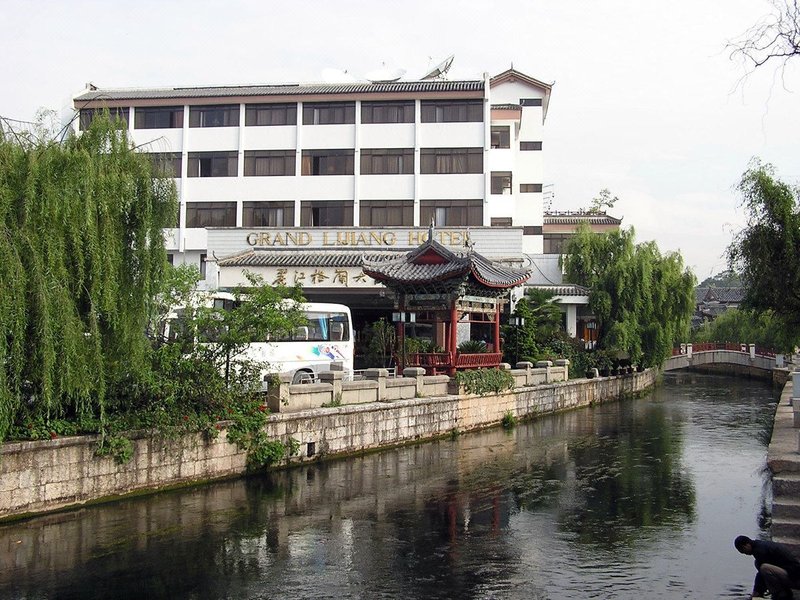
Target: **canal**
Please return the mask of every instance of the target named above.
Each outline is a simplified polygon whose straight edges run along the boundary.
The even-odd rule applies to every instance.
[[[770,386],[754,381],[685,373],[665,375],[664,384],[644,398],[602,405],[519,424],[511,430],[498,429],[265,475],[132,499],[0,526],[0,598],[23,599],[189,598],[194,599],[284,598],[342,598],[677,599],[748,598],[754,572],[750,558],[737,554],[731,543],[736,535],[764,536],[765,508],[770,502],[765,460],[777,394]]]

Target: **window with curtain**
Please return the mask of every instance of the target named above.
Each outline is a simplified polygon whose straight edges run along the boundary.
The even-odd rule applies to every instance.
[[[421,159],[420,170],[422,174],[450,174],[483,173],[483,148],[422,148],[421,153]]]
[[[491,194],[512,194],[512,173],[505,171],[493,171],[491,174]]]
[[[361,157],[360,164],[362,175],[373,174],[413,174],[414,170],[414,154],[413,149],[362,149],[360,153]]]
[[[347,226],[353,226],[353,203],[349,201],[305,201],[301,203],[301,226],[306,227]]]
[[[235,105],[189,106],[189,125],[191,128],[198,127],[235,127],[239,126],[239,104]]]
[[[354,150],[350,149],[343,149],[341,150],[305,150],[302,152],[301,167],[301,172],[302,176],[311,175],[354,175]]]
[[[297,103],[277,103],[275,104],[248,104],[245,108],[245,126],[272,126],[297,125]]]
[[[420,205],[420,223],[430,223],[433,217],[437,226],[481,226],[483,222],[483,201],[479,199],[461,199],[457,200],[421,200]]]
[[[413,200],[362,200],[360,203],[360,226],[413,226],[413,215],[414,205]]]
[[[391,123],[414,123],[414,101],[393,102],[389,101],[383,102],[361,102],[361,123],[366,124]]]
[[[421,122],[426,123],[469,122],[483,122],[484,118],[483,115],[484,101],[481,99],[467,99],[463,100],[453,100],[445,101],[439,100],[421,101]]]
[[[491,126],[491,147],[494,149],[506,149],[510,148],[510,126]]]
[[[295,176],[295,158],[296,154],[294,150],[277,150],[275,151],[245,151],[244,156],[244,176]]]
[[[186,228],[217,227],[234,227],[236,224],[236,202],[188,202],[186,209]]]
[[[290,227],[294,225],[294,202],[289,201],[287,202],[253,201],[255,202],[243,202],[243,227]]]
[[[182,160],[182,155],[179,153],[150,153],[150,157],[153,165],[154,173],[159,176],[177,178],[181,178]]]
[[[303,103],[303,125],[309,125],[342,124],[355,124],[355,102],[332,102],[330,103]]]
[[[184,110],[182,106],[174,106],[170,107],[136,107],[134,115],[134,128],[138,129],[179,128],[183,128],[183,120]]]
[[[238,153],[234,151],[228,152],[190,152],[188,155],[188,177],[236,177],[238,166]]]
[[[103,108],[96,108],[80,109],[79,127],[81,131],[87,129],[93,120],[104,113],[108,109],[110,121],[122,120],[126,128],[129,121],[129,117],[130,109],[126,107],[112,107],[107,109]]]

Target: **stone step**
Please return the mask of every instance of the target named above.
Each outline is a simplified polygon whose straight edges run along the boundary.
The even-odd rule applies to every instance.
[[[796,472],[783,472],[773,476],[772,482],[774,499],[777,500],[783,496],[787,496],[796,498],[800,498],[800,473]]]
[[[771,533],[773,537],[790,538],[795,539],[800,545],[800,518],[777,518],[773,515],[771,526]]]
[[[784,545],[797,556],[800,556],[800,539],[792,537],[784,537],[772,535],[772,541],[777,542]]]
[[[782,496],[773,498],[772,513],[773,519],[795,518],[800,519],[800,498]]]

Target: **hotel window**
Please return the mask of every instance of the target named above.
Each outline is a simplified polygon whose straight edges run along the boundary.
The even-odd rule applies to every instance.
[[[186,213],[186,228],[217,227],[236,227],[236,202],[187,202]]]
[[[414,170],[414,154],[413,149],[361,149],[361,175],[374,174],[413,174]]]
[[[188,155],[188,177],[236,177],[238,165],[238,154],[235,150],[230,152],[190,152]]]
[[[295,176],[295,162],[296,152],[293,150],[278,150],[276,151],[245,151],[244,156],[244,176]]]
[[[570,239],[574,237],[574,234],[570,233],[557,234],[552,233],[543,235],[543,254],[563,254]]]
[[[307,201],[301,203],[301,226],[306,227],[349,226],[353,225],[353,202],[329,201]]]
[[[114,107],[110,108],[99,108],[81,109],[80,114],[79,127],[81,131],[87,129],[93,120],[108,110],[110,120],[113,122],[119,120],[123,121],[126,129],[129,121],[129,108],[125,107]]]
[[[510,126],[491,126],[491,148],[496,149],[506,149],[510,148]]]
[[[350,149],[348,150],[306,150],[302,151],[301,172],[302,175],[354,175],[354,151]]]
[[[236,177],[236,173],[238,166],[238,154],[235,152],[189,152],[189,159],[187,176],[192,177]]]
[[[520,142],[520,151],[542,151],[542,141],[528,141],[526,142]]]
[[[151,153],[150,156],[155,174],[164,177],[181,178],[182,156],[180,153]]]
[[[243,227],[290,227],[294,225],[294,202],[243,202]]]
[[[309,125],[342,124],[355,124],[355,102],[339,102],[337,103],[303,103],[303,125]]]
[[[284,103],[282,104],[256,104],[246,105],[245,112],[245,126],[272,126],[297,125],[297,103]]]
[[[184,111],[183,106],[175,106],[173,107],[136,107],[134,115],[134,129],[151,129],[182,128]]]
[[[190,106],[189,122],[189,126],[193,128],[198,127],[234,127],[239,126],[239,105],[212,105],[210,106]]]
[[[447,101],[434,100],[421,102],[421,122],[426,123],[469,122],[483,122],[484,103],[482,99],[477,99],[473,100]]]
[[[360,203],[360,226],[413,226],[413,217],[414,205],[413,200],[362,200]]]
[[[539,193],[543,191],[543,184],[520,184],[520,193]]]
[[[513,221],[511,217],[492,217],[489,224],[493,227],[510,227],[513,225]]]
[[[421,149],[421,174],[450,174],[483,173],[483,148],[433,148],[431,149]]]
[[[491,194],[512,194],[512,173],[504,171],[502,172],[491,172]]]
[[[406,102],[361,102],[361,123],[366,124],[389,123],[414,123],[414,101]]]
[[[479,199],[473,200],[421,200],[420,205],[420,223],[430,223],[433,217],[436,226],[481,226],[483,222],[483,201]]]

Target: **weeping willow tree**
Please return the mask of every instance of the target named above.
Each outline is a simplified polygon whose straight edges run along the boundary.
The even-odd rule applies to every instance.
[[[11,425],[25,414],[46,418],[103,415],[107,405],[106,391],[110,383],[128,377],[145,363],[148,341],[144,334],[150,304],[160,284],[166,260],[162,230],[171,222],[177,209],[173,182],[155,178],[149,157],[134,151],[123,127],[105,117],[97,118],[83,134],[60,143],[0,133],[0,354],[0,440],[4,439]]]
[[[563,264],[568,281],[590,288],[590,307],[598,322],[601,348],[627,353],[632,359],[648,366],[659,364],[669,355],[673,343],[688,336],[689,324],[694,305],[694,287],[697,281],[691,271],[684,267],[682,257],[677,253],[662,255],[654,242],[634,243],[635,235],[633,229],[598,234],[591,232],[588,226],[582,226],[568,245]]]

